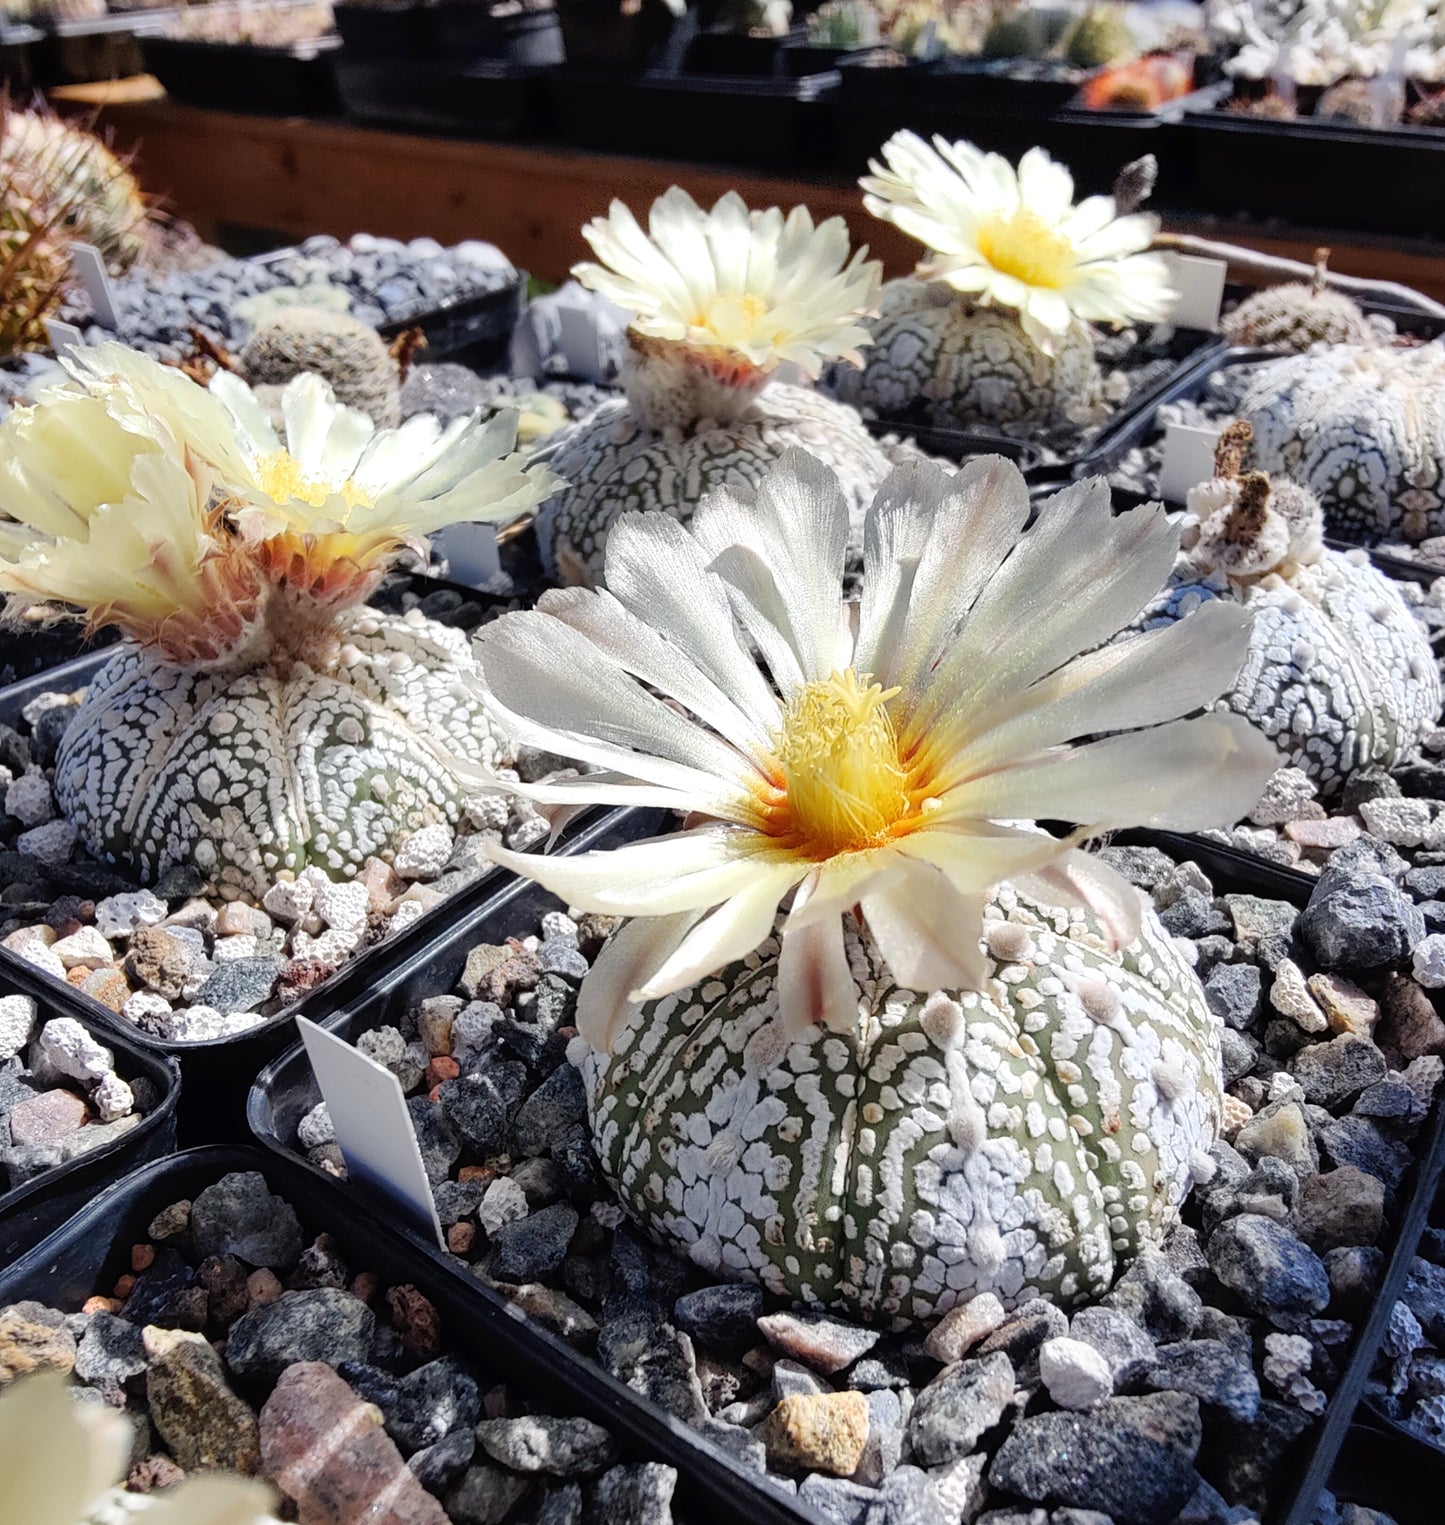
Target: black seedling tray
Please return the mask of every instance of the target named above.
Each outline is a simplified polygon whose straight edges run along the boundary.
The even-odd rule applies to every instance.
[[[1328,1485],[1337,1500],[1385,1511],[1397,1525],[1439,1525],[1442,1501],[1445,1497],[1445,1455],[1415,1438],[1373,1428],[1367,1413],[1365,1422],[1354,1424],[1348,1432]]]
[[[472,946],[535,933],[542,913],[562,903],[533,882],[520,880],[503,888],[475,917],[438,940],[367,993],[362,1000],[327,1020],[327,1028],[349,1042],[375,1027],[396,1023],[426,997],[451,993]],[[1332,1472],[1384,1333],[1392,1300],[1382,1294],[1356,1342],[1321,1424],[1289,1460],[1300,1478],[1285,1506],[1271,1515],[1267,1525],[1313,1525],[1315,1503]],[[322,1099],[304,1049],[298,1044],[263,1071],[252,1091],[247,1114],[252,1131],[265,1147],[337,1190],[335,1179],[299,1160],[295,1140],[299,1121]],[[1304,905],[1313,883],[1305,876],[1273,869],[1242,853],[1171,833],[1138,831],[1117,833],[1113,841],[1160,847],[1178,860],[1195,860],[1211,876],[1217,894],[1248,893]],[[1438,1102],[1395,1218],[1398,1228],[1384,1287],[1400,1289],[1445,1161],[1445,1106]],[[669,830],[677,818],[664,811],[637,810],[620,813],[592,834],[587,846],[608,847]],[[756,1475],[749,1476],[760,1500],[769,1499]],[[338,1189],[365,1194],[360,1183]]]
[[[338,3],[333,8],[334,23],[343,42],[346,58],[396,60],[416,56],[424,50],[426,42],[423,26],[423,7],[411,0],[402,3],[380,4]]]
[[[1305,118],[1293,121],[1262,120],[1222,109],[1195,105],[1184,113],[1182,132],[1195,196],[1206,208],[1227,215],[1243,212],[1322,226],[1438,237],[1445,228],[1445,129],[1420,127],[1371,128]]]
[[[29,1299],[71,1312],[130,1270],[131,1245],[145,1241],[147,1225],[165,1207],[196,1196],[233,1171],[260,1171],[270,1189],[296,1209],[306,1239],[327,1233],[343,1261],[376,1274],[391,1286],[415,1286],[440,1314],[445,1347],[499,1379],[525,1386],[530,1400],[604,1424],[622,1444],[626,1461],[659,1461],[678,1470],[674,1514],[682,1520],[726,1520],[727,1525],[818,1525],[794,1500],[761,1487],[743,1466],[582,1358],[517,1308],[460,1270],[440,1252],[404,1234],[326,1178],[254,1145],[216,1145],[185,1151],[123,1177],[43,1243],[0,1272],[0,1307]]]
[[[540,111],[540,92],[534,72],[500,60],[479,58],[450,61],[422,55],[354,56],[349,47],[335,61],[336,84],[347,115],[356,120],[424,132],[442,132],[481,138],[510,140],[534,134]],[[505,293],[510,305],[507,338],[521,308],[520,289]],[[495,354],[487,357],[488,365],[505,357],[506,336]],[[429,358],[441,358],[429,339]],[[476,301],[487,303],[499,294],[489,293]]]
[[[502,286],[426,309],[381,326],[382,336],[391,338],[408,328],[420,327],[427,341],[426,359],[463,359],[475,369],[487,369],[505,362],[513,330],[525,307],[526,277],[515,271],[509,281]],[[530,78],[517,76],[507,65],[473,65],[479,72],[471,78],[478,100],[496,102],[496,110],[506,112],[508,100],[516,101],[531,120],[535,104],[534,85]]]
[[[554,10],[535,10],[494,18],[487,0],[440,0],[421,9],[423,44],[438,58],[458,61],[476,58],[494,59],[524,66],[548,66],[562,62],[564,54],[561,30]]]
[[[107,1144],[0,1194],[0,1266],[6,1265],[60,1227],[120,1173],[172,1154],[176,1146],[180,1070],[174,1059],[158,1053],[107,1025],[80,1019],[92,1035],[115,1053],[117,1071],[126,1082],[144,1078],[156,1088],[160,1099],[133,1129]],[[71,1015],[53,1007],[42,998],[38,1003],[40,1024],[56,1015]],[[0,988],[9,983],[0,975]]]
[[[734,78],[655,72],[634,76],[562,66],[542,75],[551,131],[560,141],[590,150],[655,157],[660,147],[670,159],[766,168],[780,173],[823,163],[829,154],[828,119],[822,103],[838,82],[836,71],[798,78]]]
[[[186,104],[253,114],[328,116],[340,110],[331,56],[340,45],[335,36],[290,48],[220,43],[191,39],[146,36],[143,40],[146,69],[157,77],[171,97]]]
[[[424,913],[405,930],[354,955],[328,979],[269,1018],[264,1025],[234,1036],[201,1042],[178,1042],[153,1038],[79,990],[59,982],[0,945],[0,981],[32,996],[59,1015],[73,1016],[130,1040],[136,1046],[181,1059],[185,1085],[178,1133],[183,1144],[224,1140],[239,1135],[247,1093],[258,1070],[294,1039],[294,1017],[303,1013],[318,1020],[355,1000],[395,965],[403,964],[442,930],[489,901],[499,882],[495,869]],[[0,723],[15,724],[25,704],[43,692],[84,688],[108,657],[100,651],[0,691]],[[496,603],[489,596],[444,580],[417,576],[409,580],[412,590],[421,594],[450,589],[475,603]],[[570,829],[584,840],[588,823],[598,824],[591,813]],[[557,851],[575,850],[565,832]]]
[[[378,1274],[387,1284],[415,1286],[439,1312],[445,1346],[502,1380],[525,1387],[529,1399],[604,1424],[622,1444],[628,1460],[665,1462],[679,1473],[673,1511],[682,1521],[726,1521],[730,1525],[818,1525],[794,1500],[759,1486],[754,1474],[620,1383],[581,1359],[571,1348],[450,1262],[441,1252],[412,1239],[331,1182],[285,1158],[248,1146],[216,1146],[190,1150],[126,1175],[75,1216],[69,1224],[0,1273],[0,1306],[29,1299],[70,1311],[129,1271],[131,1245],[145,1240],[148,1223],[164,1207],[195,1196],[231,1171],[257,1171],[296,1211],[308,1240],[326,1232],[343,1261]]]

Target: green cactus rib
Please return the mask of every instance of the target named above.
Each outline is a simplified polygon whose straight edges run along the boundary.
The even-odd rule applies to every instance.
[[[776,941],[692,989],[647,1006],[611,1056],[579,1052],[597,1153],[622,1202],[650,1232],[712,1273],[757,1281],[778,1294],[899,1328],[934,1317],[986,1290],[1012,1308],[1040,1294],[1067,1306],[1099,1297],[1145,1244],[1158,1241],[1175,1217],[1217,1133],[1223,1101],[1218,1024],[1185,957],[1150,912],[1137,942],[1113,953],[1089,914],[1045,907],[1004,886],[984,926],[991,976],[987,994],[922,996],[896,988],[865,938],[849,928],[849,953],[866,1014],[848,1036],[819,1029],[790,1042],[778,1018]]]

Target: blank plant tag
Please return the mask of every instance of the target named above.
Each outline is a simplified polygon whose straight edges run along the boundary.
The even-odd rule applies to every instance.
[[[434,536],[434,543],[440,554],[447,558],[450,580],[481,589],[485,588],[500,574],[501,568],[495,529],[491,524],[462,522],[446,526]]]
[[[57,357],[63,356],[67,351],[83,347],[83,332],[76,326],[57,319],[45,318],[44,323],[52,349]]]
[[[1183,504],[1189,490],[1213,477],[1215,452],[1223,425],[1201,426],[1170,424],[1166,432],[1160,478],[1160,495],[1168,503]]]
[[[443,1234],[402,1089],[396,1076],[349,1044],[302,1016],[297,1023],[352,1181],[374,1193],[415,1232],[445,1248]]]
[[[1170,317],[1177,326],[1213,332],[1218,329],[1227,270],[1225,261],[1169,252],[1164,255],[1170,266],[1171,283],[1179,294]]]
[[[91,302],[96,322],[113,331],[118,328],[119,322],[109,275],[105,262],[99,250],[89,244],[77,242],[70,245],[72,264]]]
[[[596,314],[585,308],[559,305],[557,312],[560,342],[569,374],[584,380],[601,381],[606,377],[608,370],[607,358]]]

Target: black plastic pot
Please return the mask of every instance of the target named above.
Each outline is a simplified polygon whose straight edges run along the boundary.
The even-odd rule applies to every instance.
[[[337,113],[341,106],[333,73],[333,55],[340,46],[339,39],[330,36],[307,44],[276,48],[165,37],[144,38],[145,68],[157,77],[171,97],[186,104],[257,114],[325,116]]]
[[[693,9],[676,18],[661,0],[643,0],[631,14],[625,14],[620,0],[556,0],[556,12],[563,36],[565,59],[570,66],[589,71],[617,71],[633,74],[655,67],[676,70],[697,28],[699,19]]]
[[[819,165],[829,156],[829,122],[822,105],[838,80],[835,71],[801,78],[733,78],[653,72],[634,77],[613,73],[578,70],[570,66],[547,71],[543,78],[552,133],[563,142],[588,149],[650,157],[663,145],[668,158],[764,168],[780,173]]]
[[[175,1151],[180,1074],[176,1061],[98,1023],[84,1022],[91,1034],[115,1053],[117,1073],[126,1081],[145,1080],[159,1092],[159,1100],[135,1127],[112,1142],[0,1194],[0,1266],[5,1265],[63,1225],[119,1175]],[[41,1021],[64,1013],[41,1001]]]
[[[93,640],[87,640],[78,624],[66,623],[56,625],[6,629],[0,632],[0,686],[12,684],[63,665],[112,644],[116,637],[109,631],[100,631]]]
[[[326,1232],[344,1261],[373,1272],[389,1284],[415,1286],[439,1312],[445,1347],[499,1379],[525,1388],[528,1400],[604,1424],[622,1444],[627,1461],[659,1461],[678,1470],[674,1510],[682,1520],[725,1521],[730,1525],[818,1525],[794,1500],[760,1486],[755,1476],[676,1419],[649,1405],[636,1393],[584,1361],[572,1349],[430,1247],[418,1243],[331,1182],[285,1158],[252,1147],[216,1146],[186,1151],[127,1175],[76,1215],[71,1222],[0,1273],[0,1305],[31,1299],[68,1311],[78,1311],[86,1299],[129,1270],[130,1246],[145,1239],[147,1225],[161,1208],[195,1196],[231,1171],[257,1171],[297,1212],[307,1239]]]
[[[42,39],[36,42],[32,56],[37,83],[47,86],[108,80],[132,75],[140,71],[143,59],[141,40],[145,34],[156,32],[175,15],[172,9],[164,8],[78,19],[55,19],[47,23]]]
[[[422,32],[427,47],[439,58],[456,61],[474,58],[496,59],[520,66],[548,66],[564,61],[562,33],[555,10],[534,10],[494,17],[489,0],[442,0],[422,10]]]
[[[402,3],[360,4],[336,4],[333,9],[335,25],[344,45],[346,60],[397,60],[415,57],[425,48],[424,7],[413,0],[402,0]],[[351,109],[344,87],[342,91],[343,102]]]
[[[168,1054],[181,1061],[185,1087],[179,1121],[179,1137],[183,1145],[238,1137],[250,1083],[262,1067],[294,1039],[294,1018],[302,1012],[319,1020],[358,999],[369,987],[459,919],[465,918],[491,898],[499,882],[494,870],[423,914],[406,930],[355,955],[316,988],[274,1013],[264,1025],[234,1036],[203,1042],[185,1043],[152,1038],[89,996],[57,981],[0,945],[0,977],[7,985],[31,995],[58,1015],[74,1016],[120,1036],[153,1053]],[[42,692],[84,687],[107,657],[103,651],[0,691],[0,723],[14,724],[25,704]],[[410,587],[421,595],[450,588],[477,603],[493,602],[487,595],[438,579],[416,577]],[[572,830],[580,836],[594,818],[589,815]],[[559,851],[575,850],[565,834]]]
[[[683,68],[688,73],[734,77],[766,78],[786,72],[783,61],[785,51],[795,51],[789,45],[801,41],[801,30],[783,37],[754,36],[722,28],[709,28],[699,31],[690,44],[683,61]],[[803,72],[823,72],[832,67],[832,63],[820,63],[818,69]]]
[[[1374,1428],[1366,1414],[1366,1421],[1350,1427],[1328,1486],[1338,1500],[1385,1512],[1399,1525],[1438,1525],[1445,1488],[1445,1455],[1415,1438]],[[1315,1525],[1312,1520],[1298,1525]]]
[[[325,1025],[351,1043],[366,1031],[395,1022],[425,998],[452,992],[471,946],[535,932],[541,915],[561,902],[527,880],[505,886],[473,920],[440,939],[347,1010],[336,1013]],[[1289,1498],[1268,1517],[1267,1525],[1313,1525],[1315,1503],[1335,1464],[1384,1333],[1392,1300],[1383,1293],[1355,1344],[1321,1426],[1284,1461],[1292,1476]],[[300,1120],[321,1098],[304,1049],[298,1044],[260,1075],[247,1108],[252,1131],[265,1146],[299,1165],[295,1133]],[[1177,858],[1197,861],[1213,880],[1218,893],[1247,893],[1305,904],[1311,881],[1223,848],[1165,832],[1120,832],[1114,840],[1161,847]],[[1445,1107],[1438,1101],[1417,1161],[1397,1201],[1395,1240],[1385,1286],[1401,1286],[1445,1162]],[[661,811],[639,810],[620,813],[594,833],[587,845],[605,847],[663,832],[676,819]],[[332,1178],[315,1169],[316,1177],[334,1185]],[[360,1183],[344,1189],[365,1193]]]
[[[1304,118],[1293,121],[1264,120],[1220,109],[1194,107],[1185,112],[1182,128],[1196,196],[1209,209],[1226,215],[1242,212],[1323,226],[1438,237],[1445,226],[1445,129],[1420,127],[1370,128]]]
[[[427,56],[353,57],[348,49],[335,60],[336,84],[349,118],[422,132],[439,132],[491,139],[514,139],[534,134],[541,104],[535,73],[503,61],[479,58],[453,63]],[[504,359],[512,325],[521,312],[521,280],[516,287],[456,303],[456,309],[472,305],[478,316],[488,314],[486,339],[493,341],[476,360],[489,366]],[[428,356],[437,360],[469,346],[465,337],[443,352],[429,337]],[[505,321],[505,334],[490,321],[490,315]],[[418,320],[425,329],[435,314],[427,313]],[[404,322],[389,325],[385,332],[411,325]],[[468,327],[458,316],[459,334]]]
[[[0,24],[0,86],[8,89],[16,98],[24,99],[37,84],[36,60],[38,46],[44,43],[45,34],[35,27],[6,22]]]

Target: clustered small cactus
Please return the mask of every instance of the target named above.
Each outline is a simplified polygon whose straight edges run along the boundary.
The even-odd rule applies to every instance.
[[[376,330],[346,313],[305,306],[284,307],[256,327],[237,357],[239,374],[267,402],[295,376],[307,373],[319,375],[329,384],[338,402],[363,412],[380,428],[394,428],[401,422],[400,368]]]

